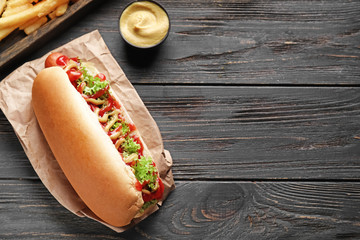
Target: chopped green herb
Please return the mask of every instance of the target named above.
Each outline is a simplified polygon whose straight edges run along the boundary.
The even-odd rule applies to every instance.
[[[152,205],[157,203],[157,200],[155,199],[144,203],[140,211],[140,213],[143,213],[145,209]]]
[[[120,122],[115,122],[111,128],[109,129],[112,131],[116,129],[120,124]]]
[[[130,130],[129,126],[124,122],[122,124],[122,129],[123,135],[126,135]]]
[[[151,158],[142,156],[133,167],[135,171],[135,175],[138,180],[141,184],[145,181],[149,181],[148,185],[151,189],[155,189],[156,185],[157,175],[157,171],[155,166],[154,166]]]
[[[83,76],[84,78],[84,82],[86,82],[86,85],[83,90],[84,94],[88,95],[92,95],[99,91],[100,90],[105,88],[109,83],[108,81],[101,81],[101,79],[100,78],[91,76],[91,73],[90,75],[84,66],[82,69]]]
[[[127,152],[129,154],[133,153],[137,153],[138,151],[141,147],[141,145],[135,142],[133,138],[129,137],[127,137],[126,136],[124,144],[123,142],[121,146],[123,148],[124,152]]]

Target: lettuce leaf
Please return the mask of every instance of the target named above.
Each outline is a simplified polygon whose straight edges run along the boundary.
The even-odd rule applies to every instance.
[[[133,167],[135,171],[135,176],[137,179],[141,184],[148,180],[148,185],[151,189],[155,189],[156,185],[157,176],[157,172],[156,167],[155,167],[151,158],[142,156]]]
[[[124,143],[122,143],[121,148],[122,146],[123,150],[129,154],[133,153],[137,153],[138,151],[141,147],[141,145],[137,143],[133,140],[134,139],[130,137],[126,137]]]
[[[144,203],[141,209],[140,208],[140,213],[143,213],[144,211],[145,210],[150,206],[157,203],[157,200],[155,199]]]
[[[120,122],[115,122],[110,129],[112,131],[116,129],[120,124]]]
[[[83,66],[82,71],[84,78],[85,83],[86,81],[86,85],[84,88],[83,93],[87,95],[92,95],[99,91],[100,90],[105,88],[109,83],[108,81],[101,81],[101,79],[97,77],[94,77],[90,74],[89,73],[85,67],[84,68]]]
[[[122,124],[122,129],[123,135],[126,135],[130,130],[129,126],[124,122]]]

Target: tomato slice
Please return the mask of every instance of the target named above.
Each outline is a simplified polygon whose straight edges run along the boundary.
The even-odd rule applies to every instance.
[[[141,191],[142,189],[142,185],[137,179],[135,186],[138,191]]]
[[[75,58],[70,58],[72,61],[73,59],[73,61],[78,63],[79,62],[79,58],[77,57],[73,57]]]
[[[111,110],[113,105],[113,99],[110,95],[108,99],[108,105],[100,110],[99,112],[99,116],[101,116],[101,117],[107,112]]]
[[[65,67],[68,63],[70,59],[66,56],[65,55],[61,55],[63,56],[58,57],[56,61],[56,64],[61,67]]]
[[[76,88],[79,93],[82,94],[83,94],[84,86],[85,88],[86,84],[87,83],[83,82]]]
[[[153,198],[154,199],[160,200],[162,198],[164,190],[164,185],[161,179],[160,180],[159,176],[157,180],[159,181],[159,186],[158,190],[154,193]]]
[[[158,176],[157,180],[159,184],[159,188],[154,193],[148,194],[142,193],[142,195],[144,202],[146,202],[150,201],[154,199],[158,200],[162,200],[161,199],[163,195],[164,189],[164,185],[161,179]]]
[[[104,74],[100,73],[99,73],[94,77],[97,77],[101,79],[101,81],[105,81],[106,80],[106,76]]]
[[[103,95],[109,88],[109,84],[105,86],[105,87],[94,94],[89,96],[90,98],[94,98],[95,99]],[[109,99],[111,98],[110,96]]]
[[[74,69],[71,69],[66,72],[71,82],[73,82],[79,79],[82,75],[82,73],[81,72]]]
[[[130,123],[128,125],[131,133],[132,132],[135,130],[136,130],[136,126],[134,124]]]

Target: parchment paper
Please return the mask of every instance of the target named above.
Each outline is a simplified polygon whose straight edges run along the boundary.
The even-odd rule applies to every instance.
[[[32,166],[45,186],[49,191],[57,200],[61,204],[70,211],[81,217],[89,217],[105,225],[118,232],[123,231],[144,219],[153,212],[159,209],[157,207],[153,208],[142,217],[133,221],[130,225],[120,228],[109,225],[99,219],[84,203],[76,193],[66,178],[51,151],[39,127],[31,105],[31,92],[33,80],[36,76],[44,67],[44,62],[49,53],[41,58],[24,64],[13,72],[0,83],[0,107],[12,126]],[[165,187],[163,199],[159,203],[160,206],[175,186],[171,169],[172,163],[172,159],[170,153],[163,148],[163,144],[159,129],[134,88],[110,52],[98,31],[93,31],[74,40],[52,51],[58,51],[70,57],[77,57],[95,63],[99,71],[105,74],[110,82],[112,88],[116,95],[122,103],[137,127],[144,141],[152,155],[157,166]]]

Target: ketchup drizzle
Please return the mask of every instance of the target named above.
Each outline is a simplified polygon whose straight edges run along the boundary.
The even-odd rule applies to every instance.
[[[107,101],[107,105],[100,110],[98,115],[102,117],[105,113],[110,111],[114,108],[119,110],[122,106],[108,93],[109,85],[90,96],[82,94],[86,84],[85,82],[80,83],[77,87],[76,79],[77,80],[82,76],[82,72],[75,69],[69,69],[67,73],[72,84],[78,92],[82,95],[84,99],[92,98],[96,99],[107,93],[108,95]],[[155,199],[157,200],[161,200],[164,190],[164,186],[161,179],[158,175],[156,180],[159,185],[158,189],[154,192],[147,194],[143,192],[142,195],[144,202],[148,202]],[[56,64],[62,68],[66,68],[70,60],[67,56],[63,55],[56,58]],[[136,143],[140,145],[140,149],[138,151],[138,156],[140,159],[143,155],[144,147],[139,137],[135,135],[131,135],[131,137]],[[136,180],[135,187],[138,191],[142,191],[142,189],[146,188],[149,181],[145,181],[141,184],[138,180]],[[136,130],[135,125],[131,123],[127,123],[130,131],[126,133],[124,137],[130,136],[130,133]],[[121,123],[118,127],[111,131],[108,131],[108,136],[109,136],[122,130],[122,126]],[[97,107],[94,103],[87,102],[90,108],[94,113]],[[106,77],[104,74],[100,73],[95,76],[101,79],[101,81],[105,81]],[[132,166],[136,164],[136,161],[134,161],[125,164]],[[70,59],[78,63],[79,63],[79,58],[72,58]],[[120,146],[118,150],[122,157],[123,150]],[[119,120],[124,121],[124,119],[119,113]],[[105,129],[106,123],[100,123]],[[117,139],[111,141],[115,144]],[[151,163],[155,166],[155,162]]]

